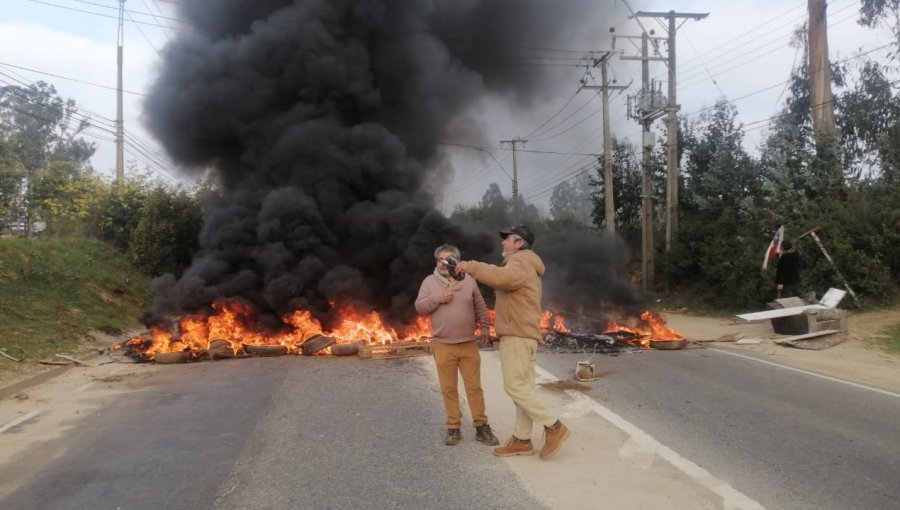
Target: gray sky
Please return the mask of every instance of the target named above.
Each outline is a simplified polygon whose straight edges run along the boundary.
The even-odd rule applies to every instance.
[[[789,45],[794,30],[805,20],[807,0],[710,1],[600,0],[596,12],[586,13],[584,26],[559,28],[571,32],[571,48],[518,48],[510,55],[538,73],[550,73],[557,87],[535,104],[521,105],[500,98],[487,97],[470,112],[484,139],[467,138],[465,126],[460,126],[458,137],[442,141],[495,149],[492,157],[483,151],[448,145],[454,179],[439,190],[437,202],[448,215],[456,203],[475,204],[491,182],[497,182],[506,196],[511,192],[512,157],[508,147],[498,141],[521,137],[530,139],[517,159],[519,190],[527,199],[545,206],[553,185],[583,173],[602,150],[600,99],[594,91],[576,92],[580,78],[600,80],[598,69],[587,76],[578,59],[592,51],[611,49],[610,26],[620,35],[639,35],[641,28],[629,15],[628,4],[636,10],[710,13],[705,20],[685,22],[678,30],[678,99],[682,114],[694,118],[722,95],[735,103],[747,133],[746,146],[753,153],[765,134],[766,122],[780,109],[793,63],[803,55]],[[74,98],[97,125],[86,134],[99,145],[92,165],[105,176],[114,174],[114,145],[109,120],[115,118],[117,0],[5,0],[0,15],[0,79],[3,84],[20,84],[43,80],[53,84],[64,98]],[[128,0],[125,28],[125,124],[129,139],[125,158],[159,172],[169,161],[141,124],[141,96],[155,77],[161,48],[180,31],[169,0]],[[892,36],[885,30],[869,30],[856,24],[859,0],[836,0],[829,2],[829,42],[832,61],[847,59],[851,66],[860,50],[876,61],[885,59]],[[625,96],[638,91],[640,63],[613,59],[610,71],[621,86],[635,80],[628,92],[611,99],[610,114],[613,136],[635,140],[641,129],[636,122],[625,117]],[[653,79],[667,80],[665,64],[655,61],[650,67]],[[639,49],[620,37],[614,48],[635,56]],[[642,19],[643,26],[665,37],[665,28],[653,19]]]

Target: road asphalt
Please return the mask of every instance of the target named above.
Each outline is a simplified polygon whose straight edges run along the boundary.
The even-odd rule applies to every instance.
[[[554,458],[542,461],[537,455],[526,457],[496,458],[486,449],[476,451],[489,466],[515,476],[519,486],[530,494],[521,501],[535,501],[550,509],[589,508],[739,509],[746,510],[762,508],[760,504],[666,446],[584,393],[584,387],[571,379],[561,380],[539,367],[539,393],[546,403],[572,429],[572,436]],[[58,437],[77,424],[80,417],[102,413],[105,405],[123,392],[140,388],[159,378],[154,372],[173,370],[171,366],[146,364],[132,365],[115,363],[94,367],[77,367],[57,372],[48,380],[46,375],[0,391],[0,444],[4,452],[0,457],[0,464],[18,461],[38,444]],[[515,408],[503,391],[498,352],[483,350],[482,377],[490,420],[496,434],[503,441],[512,433]],[[44,462],[31,462],[28,469],[19,469],[18,480],[8,479],[0,483],[0,497],[50,465],[51,458]],[[417,366],[415,372],[429,379],[433,392],[437,385],[432,358],[424,356],[401,361]],[[442,412],[439,395],[434,393],[432,414]],[[241,421],[242,417],[225,412],[216,419]],[[542,440],[536,427],[535,433],[536,447],[540,447]],[[368,360],[374,370],[383,360]],[[464,435],[464,441],[472,441],[471,434]],[[388,422],[374,427],[392,427]],[[117,381],[124,384],[99,384]],[[236,360],[232,363],[243,363],[252,361]]]

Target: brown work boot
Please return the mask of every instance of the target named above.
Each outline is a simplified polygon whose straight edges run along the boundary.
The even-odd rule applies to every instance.
[[[456,445],[460,442],[461,438],[461,433],[459,429],[448,429],[448,433],[447,438],[444,444],[450,446]]]
[[[545,442],[539,454],[541,459],[547,459],[557,453],[563,442],[570,436],[570,429],[557,420],[555,424],[545,428]]]
[[[493,450],[495,455],[503,457],[522,455],[531,455],[534,453],[534,449],[531,440],[522,440],[512,435],[511,437],[504,446],[501,446]]]
[[[495,446],[499,444],[499,441],[492,432],[490,425],[484,424],[476,427],[476,440],[480,442],[484,443],[489,446]]]

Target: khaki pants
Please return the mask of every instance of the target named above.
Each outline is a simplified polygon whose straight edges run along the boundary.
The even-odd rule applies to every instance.
[[[518,438],[524,440],[531,438],[534,421],[545,426],[553,425],[557,420],[537,397],[535,386],[535,369],[538,343],[536,339],[510,336],[502,336],[500,340],[499,350],[505,391],[515,403],[516,409],[516,422],[514,435]]]
[[[476,427],[487,423],[484,399],[481,381],[480,366],[481,362],[479,349],[475,341],[471,341],[455,344],[433,343],[434,358],[436,363],[438,376],[447,416],[446,425],[447,429],[459,429],[461,425],[461,411],[459,402],[458,383],[458,374],[461,374],[473,422]]]

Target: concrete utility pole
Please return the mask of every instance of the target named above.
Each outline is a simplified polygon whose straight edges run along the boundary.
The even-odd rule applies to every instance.
[[[524,145],[527,141],[517,137],[513,139],[499,142],[502,144],[504,143],[512,145],[513,165],[512,188],[513,210],[513,218],[516,223],[520,221],[517,177],[517,163],[516,156],[517,144],[520,143]]]
[[[594,90],[598,89],[602,91],[604,154],[604,184],[605,224],[605,232],[615,232],[616,228],[615,221],[614,190],[613,185],[611,143],[611,139],[609,115],[609,90],[625,90],[629,86],[609,86],[607,67],[609,59],[613,53],[607,50],[601,57],[593,61],[593,67],[601,66],[601,74],[602,86],[585,85],[583,79],[578,91],[585,89]]]
[[[677,114],[679,107],[676,100],[676,19],[693,19],[697,20],[706,18],[709,14],[666,12],[647,12],[639,11],[635,16],[643,17],[668,18],[668,104],[666,109],[667,113],[667,158],[666,219],[665,248],[667,252],[671,249],[672,241],[678,225],[678,190],[679,178],[677,132],[678,127]]]
[[[642,60],[642,90],[634,96],[629,97],[629,117],[639,121],[642,126],[642,168],[642,202],[641,213],[642,235],[642,290],[652,290],[655,286],[655,269],[654,260],[652,187],[651,176],[651,150],[654,143],[654,136],[650,129],[653,120],[663,115],[666,109],[661,93],[657,91],[649,76],[649,64],[650,60],[661,61],[666,58],[649,56],[649,45],[652,40],[655,47],[661,38],[650,38],[654,31],[643,32],[641,36],[641,56],[636,57],[622,56],[622,60]],[[633,36],[625,36],[626,40],[638,38]]]
[[[652,290],[655,286],[655,275],[653,229],[653,208],[651,195],[652,191],[651,180],[651,151],[653,143],[653,136],[650,130],[652,118],[642,116],[642,214],[642,287],[644,291]],[[645,94],[649,91],[652,103],[653,92],[650,81],[649,74],[648,45],[649,36],[645,31],[642,35],[641,47],[642,51],[642,89]]]
[[[124,20],[124,6],[125,0],[119,0],[118,34],[117,59],[117,113],[115,138],[116,142],[116,182],[120,184],[124,183],[124,143],[123,98],[123,64]]]
[[[834,132],[834,124],[831,82],[831,73],[828,53],[827,32],[827,0],[808,0],[809,23],[808,36],[809,57],[808,70],[810,85],[811,113],[814,130],[817,137],[829,140],[833,138]]]

